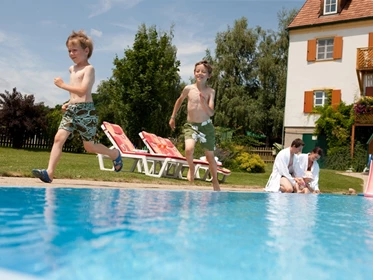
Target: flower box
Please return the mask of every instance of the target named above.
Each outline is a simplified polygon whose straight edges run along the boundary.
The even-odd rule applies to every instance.
[[[364,124],[373,124],[373,114],[355,114],[355,123]]]
[[[361,98],[353,105],[353,109],[355,118],[355,123],[364,124],[373,124],[373,97],[367,96]]]

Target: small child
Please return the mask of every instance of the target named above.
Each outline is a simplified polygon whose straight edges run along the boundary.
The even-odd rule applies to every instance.
[[[305,172],[303,176],[304,185],[299,185],[299,189],[298,193],[313,193],[314,190],[310,187],[312,186],[310,185],[314,178],[313,179],[313,175],[311,171],[305,171]]]
[[[187,98],[188,102],[187,107],[187,122],[184,126],[185,144],[185,152],[189,167],[187,177],[190,182],[194,182],[195,168],[193,161],[194,148],[197,141],[199,140],[205,150],[205,155],[208,162],[210,171],[212,178],[213,189],[220,192],[220,188],[217,176],[217,164],[214,157],[215,143],[215,132],[214,127],[210,118],[214,115],[214,107],[215,91],[206,84],[208,79],[211,78],[212,68],[206,60],[196,62],[194,70],[194,76],[196,80],[196,83],[186,86],[183,90],[180,96],[176,101],[174,107],[169,123],[172,130],[175,130],[175,121],[176,115],[183,101]]]
[[[54,143],[51,152],[48,167],[47,169],[33,169],[31,173],[45,183],[51,183],[53,179],[55,170],[62,153],[62,149],[64,144],[73,131],[78,131],[82,139],[84,147],[87,152],[108,155],[113,161],[115,172],[121,171],[123,165],[120,151],[116,149],[110,149],[101,144],[95,144],[93,140],[95,136],[98,122],[98,118],[92,98],[92,90],[95,80],[95,71],[93,66],[89,64],[88,60],[91,56],[93,51],[93,44],[90,38],[82,30],[77,32],[73,31],[66,41],[69,56],[75,64],[69,68],[70,76],[70,83],[66,85],[60,77],[54,78],[54,84],[58,87],[70,92],[70,100],[66,103],[62,105],[62,110],[65,112],[57,132],[54,139]]]

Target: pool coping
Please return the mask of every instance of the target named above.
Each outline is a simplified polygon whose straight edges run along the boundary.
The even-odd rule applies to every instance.
[[[114,188],[137,189],[148,189],[171,190],[203,190],[212,191],[212,186],[201,186],[190,184],[192,185],[164,184],[140,183],[119,182],[103,181],[98,181],[78,179],[54,179],[51,184],[43,183],[39,179],[35,178],[21,177],[6,177],[0,176],[0,186],[7,187],[11,186],[30,187],[66,187],[70,188],[74,187],[79,188]],[[252,192],[264,192],[263,187],[257,186],[243,186],[225,185],[221,185],[222,191]]]
[[[204,190],[211,191],[213,186],[201,186],[190,184],[191,185],[167,184],[137,183],[129,182],[98,181],[78,179],[54,179],[52,184],[42,183],[39,179],[27,177],[8,177],[0,176],[0,186],[6,186],[41,187],[62,187],[93,188],[115,188],[138,189],[148,189],[171,190]],[[225,184],[221,186],[222,191],[252,192],[264,192],[264,188],[260,186],[246,186]],[[368,173],[348,172],[338,172],[339,174],[362,179],[363,191],[366,187],[368,178]]]

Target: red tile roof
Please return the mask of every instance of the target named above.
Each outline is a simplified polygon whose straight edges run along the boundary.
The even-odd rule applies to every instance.
[[[320,11],[322,6],[320,2],[325,0],[306,0],[303,6],[297,15],[288,27],[289,29],[296,28],[307,27],[317,25],[324,25],[330,23],[335,23],[343,21],[362,20],[371,18],[373,20],[373,0],[341,0],[343,6],[341,12],[336,14],[328,15],[321,15]]]

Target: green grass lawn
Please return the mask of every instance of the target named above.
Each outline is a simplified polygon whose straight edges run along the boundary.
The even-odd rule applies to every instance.
[[[120,172],[118,173],[99,170],[97,155],[87,154],[63,153],[55,174],[55,178],[80,179],[103,181],[165,184],[188,185],[188,181],[179,179],[161,178],[155,178],[147,176],[143,174],[132,172]],[[47,168],[50,151],[14,149],[0,147],[0,176],[21,177],[32,177],[31,170],[34,168]],[[348,191],[348,188],[354,188],[359,194],[363,191],[361,179],[351,177],[342,175],[333,170],[320,169],[320,188],[323,193],[344,193]],[[235,186],[243,188],[257,188],[262,191],[271,173],[272,165],[267,165],[265,173],[259,173],[253,174],[249,173],[233,172],[221,186],[223,188],[226,186]],[[197,185],[206,186],[211,185],[211,182],[196,181]],[[124,160],[125,167],[132,163],[128,160]],[[107,167],[110,167],[111,162],[107,159]]]

